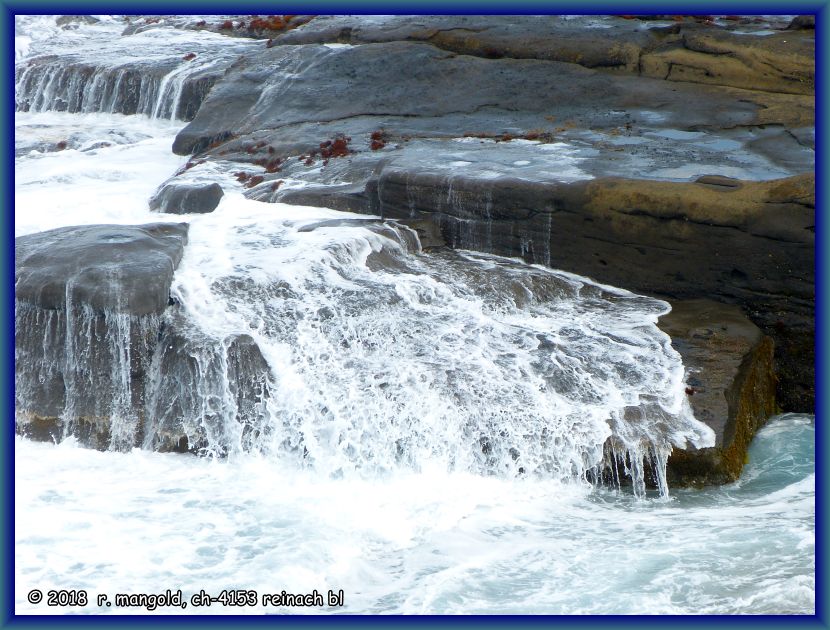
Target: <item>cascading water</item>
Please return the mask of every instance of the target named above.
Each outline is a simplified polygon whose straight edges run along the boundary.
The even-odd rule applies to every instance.
[[[667,336],[654,326],[658,316],[668,311],[666,303],[594,284],[585,279],[492,256],[469,253],[420,254],[416,235],[406,228],[368,222],[366,227],[273,217],[273,206],[229,215],[220,212],[191,226],[191,242],[178,273],[173,293],[203,348],[208,335],[216,348],[240,335],[250,335],[271,367],[256,450],[293,456],[301,463],[338,476],[355,469],[376,474],[402,467],[418,469],[427,462],[439,462],[448,469],[511,476],[526,474],[578,479],[601,465],[603,446],[610,436],[631,463],[639,494],[644,492],[641,462],[645,456],[663,460],[657,476],[663,480],[665,459],[672,446],[711,441],[710,431],[692,418],[683,394],[683,367]],[[177,397],[203,388],[199,379],[181,382]],[[207,448],[224,453],[240,449],[240,443],[211,443]],[[226,254],[217,264],[215,253],[220,239]],[[233,396],[211,392],[213,399],[233,401]],[[198,417],[205,403],[191,405]]]
[[[700,613],[811,612],[814,607],[814,501],[810,417],[784,417],[760,435],[745,478],[738,484],[701,493],[673,489],[669,500],[645,501],[651,481],[666,498],[665,464],[672,445],[711,444],[711,432],[692,417],[684,392],[684,365],[655,323],[668,304],[559,271],[471,251],[422,252],[416,233],[401,224],[329,210],[253,202],[220,163],[189,168],[188,177],[221,182],[226,194],[214,213],[188,216],[188,242],[173,280],[171,306],[160,316],[138,316],[75,305],[71,288],[63,311],[16,304],[17,403],[21,422],[60,381],[66,393],[46,412],[62,421],[65,439],[49,445],[19,438],[15,441],[16,612],[45,612],[26,597],[32,588],[81,588],[102,593],[205,589],[248,588],[264,592],[346,589],[346,612]],[[40,15],[21,25],[17,74],[15,235],[22,236],[68,225],[180,222],[181,218],[149,212],[146,199],[184,162],[168,151],[181,119],[192,68],[181,56],[191,51],[230,63],[233,48],[253,45],[209,34],[160,29],[122,37],[119,18],[52,32],[54,41],[36,34],[50,22]],[[124,116],[130,64],[119,65],[135,38],[145,38],[130,54],[158,60],[159,73],[138,92],[137,115]],[[67,38],[100,61],[82,83],[79,58],[46,59]],[[189,449],[217,458],[154,452]],[[220,609],[224,612],[274,612],[280,609]],[[163,612],[217,613],[216,607]],[[79,441],[116,452],[76,448]],[[587,483],[610,478],[612,487]],[[95,612],[147,612],[112,608]]]
[[[228,42],[221,36],[210,33],[190,33],[168,29],[154,29],[122,36],[126,23],[115,16],[101,16],[102,20],[92,24],[73,24],[74,30],[63,31],[47,21],[45,27],[55,41],[41,37],[36,37],[38,55],[25,56],[33,38],[21,36],[16,43],[19,60],[15,69],[15,103],[17,111],[88,113],[98,112],[147,115],[153,118],[190,120],[215,80],[233,60],[254,42],[243,40]],[[49,16],[37,16],[35,32],[42,33]],[[107,42],[107,54],[102,56],[101,40]],[[16,26],[23,31],[26,23],[24,19]]]

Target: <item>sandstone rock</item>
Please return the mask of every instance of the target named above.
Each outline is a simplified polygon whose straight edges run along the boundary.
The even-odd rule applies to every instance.
[[[744,316],[738,307],[705,300],[673,301],[671,313],[660,318],[658,325],[672,337],[672,345],[682,356],[687,374],[687,394],[696,417],[714,430],[717,444],[712,448],[675,450],[669,459],[667,475],[670,486],[703,485],[728,483],[737,479],[745,462],[749,445],[754,435],[776,411],[772,340],[766,336]]]
[[[764,37],[744,37],[720,30],[686,27],[681,33],[681,39],[670,45],[664,45],[644,54],[640,60],[640,75],[668,80],[720,85],[758,91],[779,92],[791,94],[813,94],[815,86],[814,42],[806,37],[795,37],[789,32]]]

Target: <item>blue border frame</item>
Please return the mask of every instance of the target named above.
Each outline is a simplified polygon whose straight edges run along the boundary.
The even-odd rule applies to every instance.
[[[275,624],[308,628],[338,623],[354,625],[413,624],[434,626],[447,624],[561,626],[589,627],[678,624],[689,626],[721,624],[732,626],[791,626],[828,627],[826,570],[828,561],[826,541],[827,464],[821,455],[828,452],[828,433],[821,420],[828,417],[827,339],[824,324],[827,313],[828,287],[825,273],[829,255],[822,245],[830,242],[829,225],[823,211],[827,208],[826,177],[827,120],[827,68],[828,41],[824,36],[816,40],[816,279],[816,548],[816,607],[815,616],[736,616],[670,617],[618,616],[589,617],[547,616],[453,617],[442,616],[400,617],[335,616],[329,617],[256,617],[225,615],[219,617],[125,616],[14,616],[14,538],[13,534],[14,464],[14,330],[12,288],[14,284],[13,176],[14,96],[14,14],[94,14],[113,10],[112,3],[101,0],[83,0],[75,2],[0,0],[0,31],[6,43],[2,48],[2,72],[6,93],[0,104],[5,132],[0,135],[0,148],[5,159],[2,177],[3,220],[2,225],[2,308],[0,312],[0,355],[5,426],[0,434],[0,455],[3,461],[3,517],[0,527],[2,538],[2,583],[0,587],[0,626],[36,627],[62,625],[152,624],[157,627],[175,624]],[[309,3],[288,2],[278,4],[247,0],[234,4],[232,14],[279,13],[287,14],[388,13],[437,14],[582,14],[653,13],[690,14],[815,14],[817,33],[827,33],[830,26],[830,0],[801,1],[790,4],[773,1],[723,0],[676,4],[657,0],[564,2],[519,0],[505,8],[503,1],[452,0],[451,4],[432,0],[391,5],[383,0],[319,0]],[[224,0],[166,2],[162,0],[130,1],[117,6],[119,13],[186,14],[200,12],[217,13],[229,4]]]

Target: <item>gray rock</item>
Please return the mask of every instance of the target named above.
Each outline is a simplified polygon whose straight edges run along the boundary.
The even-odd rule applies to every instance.
[[[56,17],[56,25],[65,28],[63,29],[76,28],[81,24],[94,24],[100,22],[99,19],[89,15],[64,15]]]
[[[187,236],[187,223],[159,223],[139,226],[109,225],[94,225],[66,227],[15,238],[15,296],[17,300],[45,309],[58,310],[74,305],[85,305],[97,311],[125,312],[134,315],[160,314],[167,306],[173,273],[182,256]]]
[[[792,29],[814,29],[814,16],[799,16],[792,21],[786,34],[760,37],[743,34],[758,29],[781,28],[768,23],[741,25],[741,34],[731,33],[736,23],[686,20],[674,23],[673,16],[641,16],[668,26],[645,28],[616,16],[364,16],[322,16],[274,40],[279,44],[339,43],[355,45],[396,41],[422,41],[448,51],[487,58],[542,59],[564,62],[674,81],[694,82],[759,90],[807,94],[812,92],[814,80],[814,54],[810,37],[795,37]]]
[[[224,193],[220,185],[216,183],[202,184],[169,183],[162,186],[149,200],[149,206],[151,210],[171,214],[182,214],[195,213],[202,214],[212,212],[218,205]]]
[[[159,60],[137,60],[115,68],[85,57],[75,59],[52,55],[47,55],[29,60],[26,64],[19,64],[15,69],[15,106],[18,111],[108,112],[128,115],[137,114],[151,115],[155,112],[164,77],[176,68],[182,61],[177,57]],[[213,68],[198,72],[194,72],[185,79],[179,100],[177,117],[183,120],[192,119],[214,82],[221,74],[221,68]],[[164,117],[169,117],[173,106],[172,98],[168,100],[158,113]]]
[[[793,18],[786,30],[815,30],[815,15],[800,15]]]
[[[267,430],[265,405],[270,395],[271,382],[270,369],[253,338],[247,335],[237,335],[229,339],[217,341],[206,337],[188,325],[179,314],[171,314],[165,322],[147,384],[150,394],[147,398],[146,416],[148,425],[144,438],[144,447],[160,451],[199,452],[211,445],[217,455],[223,455],[235,448],[250,449]]]
[[[142,415],[145,378],[157,341],[160,315],[168,306],[173,273],[182,256],[187,233],[187,223],[134,226],[100,225],[69,227],[18,237],[15,244],[15,385],[17,431],[46,440],[73,435],[89,446],[122,450],[132,448],[143,434]]]
[[[664,81],[603,74],[572,64],[532,59],[484,59],[450,53],[422,43],[392,42],[334,49],[319,45],[279,46],[240,58],[211,92],[195,119],[178,134],[172,148],[178,155],[201,151],[216,142],[264,129],[276,129],[296,123],[323,123],[363,116],[401,116],[420,122],[425,128],[434,127],[445,116],[462,116],[472,132],[515,125],[526,130],[528,116],[533,116],[536,128],[544,124],[546,116],[569,121],[577,127],[606,129],[626,125],[626,112],[639,106],[660,110],[665,123],[679,126],[704,125],[731,126],[753,122],[757,107],[696,86],[669,86]]]

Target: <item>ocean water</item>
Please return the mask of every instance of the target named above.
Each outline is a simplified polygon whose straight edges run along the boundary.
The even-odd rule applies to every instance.
[[[263,456],[216,460],[138,450],[127,454],[89,451],[69,440],[57,445],[15,440],[15,608],[17,613],[146,613],[146,609],[89,606],[63,609],[28,603],[30,589],[84,589],[95,603],[99,594],[152,593],[181,590],[186,601],[203,589],[216,597],[225,589],[254,589],[260,594],[344,591],[343,607],[220,606],[162,609],[171,614],[391,613],[580,614],[812,614],[815,607],[815,519],[814,422],[810,416],[786,415],[772,420],[755,438],[743,476],[736,484],[701,491],[675,490],[670,500],[633,498],[630,493],[541,479],[506,479],[438,469],[371,479],[332,479]]]
[[[668,304],[562,272],[473,252],[422,253],[416,234],[403,226],[325,209],[262,203],[246,199],[230,165],[210,162],[188,170],[189,180],[220,182],[226,194],[212,214],[183,217],[149,212],[146,199],[187,160],[169,152],[182,121],[176,119],[177,82],[193,70],[180,54],[196,49],[207,58],[226,43],[222,36],[160,28],[139,35],[141,48],[119,35],[124,24],[115,16],[70,30],[59,29],[49,15],[19,20],[15,43],[18,63],[72,46],[74,62],[97,58],[107,78],[140,55],[173,68],[150,87],[146,113],[126,116],[106,110],[115,100],[89,97],[82,112],[50,111],[63,67],[51,65],[39,82],[27,75],[40,110],[15,113],[15,236],[70,225],[188,220],[188,243],[172,287],[191,354],[208,367],[236,334],[252,337],[270,368],[265,419],[254,442],[237,428],[223,372],[182,384],[211,404],[220,400],[220,432],[210,428],[199,410],[185,422],[189,437],[206,439],[204,457],[150,451],[102,452],[81,448],[71,436],[57,444],[15,440],[15,608],[18,613],[148,613],[148,609],[115,606],[115,594],[181,592],[187,606],[164,607],[169,613],[537,613],[541,614],[812,613],[815,605],[814,420],[808,416],[786,414],[759,433],[739,483],[697,492],[666,488],[660,473],[672,446],[712,444],[712,433],[692,416],[685,397],[683,364],[655,323]],[[600,487],[587,482],[606,461],[603,445],[610,436],[631,462],[653,461],[659,489],[646,489],[646,474],[633,465],[634,484]],[[262,594],[315,592],[343,591],[343,606],[303,608],[262,604]],[[30,599],[31,590],[85,590],[90,604],[72,608],[50,607]],[[257,591],[257,604],[196,606],[191,597],[238,589]]]

